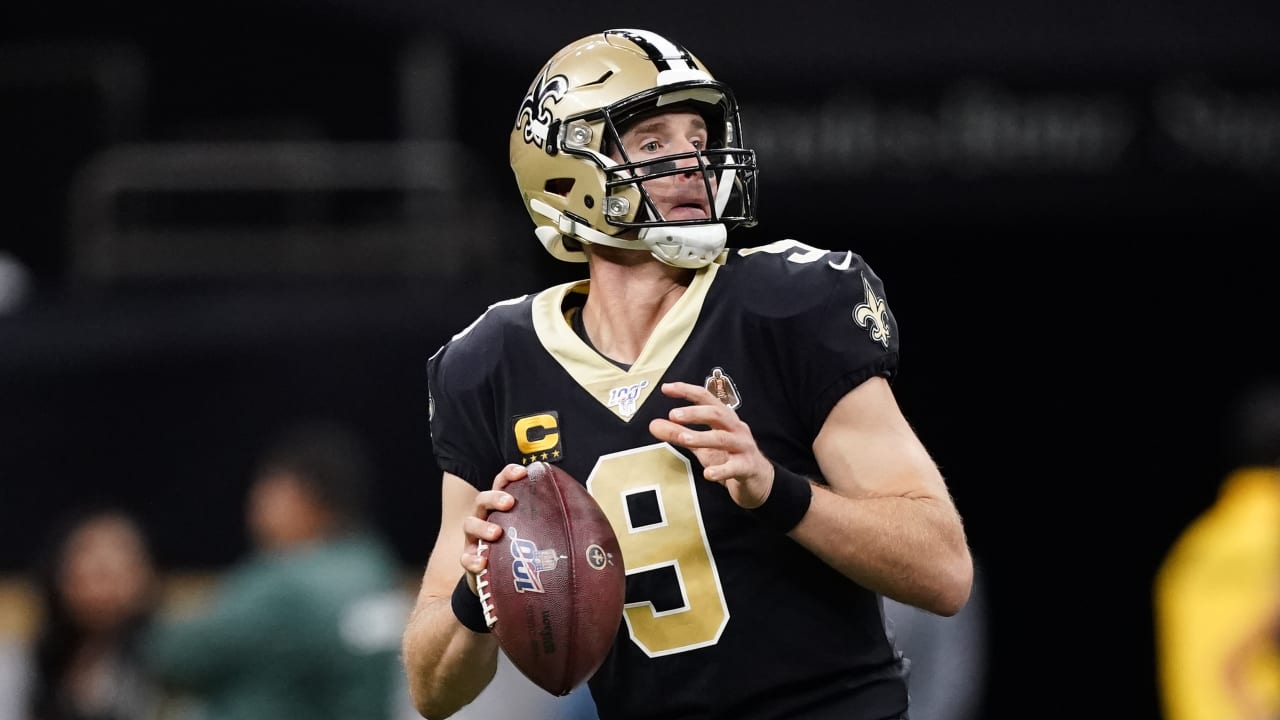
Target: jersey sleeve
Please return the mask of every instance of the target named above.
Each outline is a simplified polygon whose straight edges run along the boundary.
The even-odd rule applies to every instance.
[[[899,329],[888,304],[882,280],[859,254],[847,251],[831,252],[790,241],[770,245],[755,261],[743,300],[758,317],[768,318],[769,335],[781,360],[782,381],[792,388],[792,402],[800,417],[806,419],[811,433],[815,435],[836,403],[848,392],[873,376],[894,377],[899,363]]]
[[[428,361],[429,421],[433,452],[439,469],[460,477],[479,489],[488,489],[504,461],[492,429],[502,425],[494,415],[496,406],[493,373],[502,345],[502,329],[490,314],[492,309],[440,348]]]
[[[888,306],[882,280],[861,257],[851,253],[846,255],[830,260],[825,264],[848,262],[848,268],[826,275],[831,284],[828,299],[822,310],[809,318],[811,325],[802,322],[799,327],[811,330],[823,352],[815,354],[811,368],[812,395],[815,399],[814,417],[824,419],[837,402],[851,390],[874,375],[892,379],[897,371],[900,354],[897,322]]]

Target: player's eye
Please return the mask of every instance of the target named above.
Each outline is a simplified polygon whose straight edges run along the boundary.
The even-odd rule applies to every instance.
[[[660,146],[659,142],[656,140],[650,140],[640,145],[640,149],[645,152],[652,153],[657,152]]]

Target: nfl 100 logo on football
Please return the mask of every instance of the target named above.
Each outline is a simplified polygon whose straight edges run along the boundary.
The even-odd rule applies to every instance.
[[[617,407],[620,415],[627,418],[635,414],[637,407],[636,403],[643,389],[650,383],[646,379],[633,384],[610,389],[606,406],[611,408]]]
[[[517,537],[517,529],[511,526],[507,531],[510,541],[510,551],[512,558],[512,572],[515,589],[519,592],[545,592],[540,576],[540,572],[556,570],[559,557],[554,549],[540,550],[535,542]]]

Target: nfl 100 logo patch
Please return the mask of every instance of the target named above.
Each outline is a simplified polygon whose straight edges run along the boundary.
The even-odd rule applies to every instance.
[[[632,384],[610,389],[606,406],[610,408],[617,408],[617,412],[625,418],[629,418],[634,415],[637,409],[637,401],[642,391],[649,384],[646,379]]]

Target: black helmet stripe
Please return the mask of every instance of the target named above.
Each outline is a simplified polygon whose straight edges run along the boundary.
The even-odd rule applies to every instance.
[[[646,30],[630,29],[607,30],[604,35],[615,34],[627,38],[645,51],[660,71],[672,69],[696,69],[691,55],[686,49],[662,36]]]

